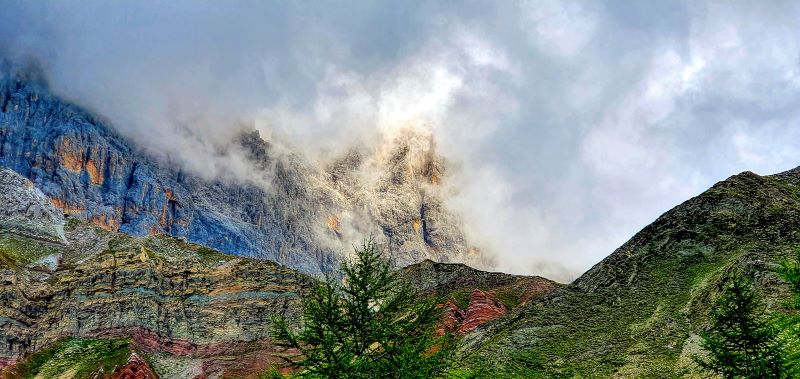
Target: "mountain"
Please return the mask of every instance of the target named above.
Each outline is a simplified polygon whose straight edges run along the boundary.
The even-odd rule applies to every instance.
[[[48,378],[60,371],[96,369],[99,363],[109,361],[112,366],[124,370],[121,364],[130,360],[152,368],[162,377],[174,377],[174,370],[182,371],[181,377],[225,375],[238,376],[237,372],[256,372],[281,362],[281,351],[271,345],[270,334],[271,317],[281,314],[295,325],[299,320],[301,297],[311,281],[306,275],[273,262],[230,256],[174,237],[159,235],[137,237],[107,230],[74,218],[66,219],[31,182],[3,168],[0,172],[0,200],[5,205],[4,222],[0,224],[0,322],[0,367],[11,366],[4,375],[13,377],[36,371]],[[14,365],[35,352],[48,358]]]
[[[732,177],[667,212],[570,285],[562,285],[546,279],[480,271],[461,264],[436,263],[428,260],[404,268],[402,274],[422,298],[436,295],[444,311],[441,329],[459,335],[455,375],[486,377],[616,377],[625,378],[698,377],[691,355],[700,352],[698,333],[707,327],[710,306],[732,271],[739,271],[752,278],[772,309],[778,309],[789,296],[788,287],[773,274],[774,263],[800,245],[800,168],[773,176],[761,176],[747,172]],[[49,198],[30,181],[9,170],[0,170],[0,201],[4,205],[0,230],[0,336],[0,376],[13,377],[51,376],[64,371],[79,377],[115,377],[134,372],[141,377],[257,377],[287,353],[272,346],[269,327],[272,315],[283,315],[297,324],[301,299],[310,279],[304,274],[271,262],[226,255],[182,239],[161,234],[134,236],[110,230],[74,217],[64,218]]]
[[[527,276],[481,271],[462,264],[445,264],[428,260],[405,267],[402,271],[402,276],[421,298],[436,297],[444,310],[441,332],[451,332],[458,335],[464,335],[491,321],[502,317],[512,310],[544,296],[563,287],[563,285],[538,276]]]
[[[298,154],[281,152],[254,132],[244,132],[228,148],[240,152],[252,169],[252,178],[206,178],[147,155],[88,112],[52,94],[35,74],[4,75],[0,81],[0,166],[0,200],[0,375],[7,377],[51,377],[59,373],[87,377],[257,377],[287,353],[271,345],[269,325],[273,315],[282,315],[297,324],[302,297],[314,273],[333,272],[352,239],[376,231],[380,243],[404,267],[402,274],[421,298],[438,297],[444,314],[440,331],[459,335],[453,377],[516,377],[649,378],[698,377],[692,356],[701,351],[699,333],[708,326],[710,306],[733,271],[751,277],[772,310],[780,309],[789,297],[788,287],[772,272],[778,260],[800,246],[800,168],[767,177],[748,172],[730,177],[664,214],[575,281],[566,285],[539,278],[481,271],[453,261],[481,264],[484,258],[465,241],[458,218],[446,209],[447,163],[435,153],[435,142],[413,133],[402,134],[379,149],[354,148],[327,162],[313,162]]]
[[[732,271],[739,271],[752,278],[772,309],[780,308],[783,300],[789,299],[788,289],[772,270],[780,259],[800,246],[800,168],[772,176],[759,176],[748,171],[729,178],[667,212],[571,284],[551,292],[476,330],[464,338],[461,347],[465,370],[481,372],[487,377],[621,377],[651,378],[696,377],[697,369],[692,362],[692,355],[700,352],[698,333],[708,325],[709,308]]]
[[[0,169],[0,204],[4,205],[0,227],[0,334],[0,378],[57,377],[65,373],[78,378],[175,378],[258,377],[274,366],[282,367],[282,357],[294,353],[272,345],[271,326],[273,316],[282,316],[296,326],[300,322],[301,300],[311,282],[310,276],[272,262],[229,255],[164,234],[133,236],[111,230],[61,213],[35,184],[9,169]],[[461,264],[445,264],[426,261],[402,269],[402,276],[422,298],[433,296],[446,300],[442,329],[463,334],[561,286],[544,278],[482,272]]]
[[[150,156],[116,132],[97,116],[53,94],[35,70],[14,70],[6,63],[0,75],[0,165],[11,169],[29,179],[63,212],[108,230],[141,236],[165,233],[236,255],[272,260],[310,274],[332,271],[353,242],[372,233],[402,265],[428,260],[483,263],[477,250],[470,248],[461,230],[459,219],[446,209],[441,182],[446,179],[447,164],[436,152],[434,142],[410,133],[387,143],[381,148],[355,147],[342,156],[323,163],[312,162],[295,153],[278,152],[255,132],[244,132],[228,148],[245,156],[252,173],[249,178],[222,178],[210,179]]]

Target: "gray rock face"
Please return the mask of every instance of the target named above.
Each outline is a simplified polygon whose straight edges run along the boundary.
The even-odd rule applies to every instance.
[[[443,203],[442,181],[446,180],[445,163],[436,153],[433,142],[412,133],[388,142],[380,149],[362,147],[328,163],[311,162],[298,154],[278,152],[255,132],[243,134],[230,148],[245,152],[253,168],[251,178],[208,180],[146,155],[102,121],[88,112],[53,95],[44,83],[24,75],[0,75],[0,165],[11,169],[32,181],[60,211],[105,229],[140,236],[162,233],[176,236],[235,255],[271,260],[311,274],[335,271],[338,261],[351,252],[353,243],[372,234],[402,266],[427,259],[448,262],[480,263],[479,255],[469,248],[456,217],[449,213]]]
[[[35,237],[59,241],[65,241],[64,232],[64,220],[62,212],[54,207],[46,196],[27,179],[12,171],[4,168],[0,168],[0,230],[10,230]]]

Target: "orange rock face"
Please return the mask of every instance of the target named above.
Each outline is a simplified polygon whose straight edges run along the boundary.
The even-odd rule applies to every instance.
[[[421,220],[418,218],[414,218],[412,221],[412,227],[415,232],[419,232],[421,225]]]
[[[168,227],[168,206],[166,202],[162,207],[161,214],[159,217],[158,223],[162,228],[166,230]]]
[[[123,366],[116,369],[109,378],[113,379],[158,379],[158,377],[148,364],[135,353],[132,353],[127,363]]]
[[[110,217],[107,215],[96,215],[91,218],[90,221],[93,224],[103,229],[110,231],[118,231],[120,226],[119,221],[114,217]]]
[[[165,189],[164,192],[166,201],[163,205],[161,211],[158,222],[162,230],[166,231],[167,233],[171,232],[171,226],[173,222],[172,215],[169,210],[169,206],[176,201],[173,191],[169,189]],[[155,224],[151,230],[151,233],[153,229],[157,229]]]
[[[72,139],[67,138],[63,140],[58,150],[58,153],[61,158],[63,166],[69,170],[75,172],[80,172],[83,167],[83,156]]]
[[[85,211],[85,209],[81,207],[69,205],[64,200],[55,198],[51,198],[50,201],[55,207],[60,209],[66,214],[74,215]]]
[[[329,216],[326,222],[328,229],[334,232],[339,232],[339,227],[340,221],[338,217],[334,216]]]
[[[67,138],[61,142],[57,152],[61,160],[61,164],[70,171],[78,173],[84,170],[88,173],[90,183],[94,185],[102,185],[105,179],[104,174],[104,161],[103,156],[97,147],[91,148],[87,155],[74,140]]]
[[[443,323],[440,334],[446,331],[453,332],[457,334],[465,334],[492,320],[505,315],[507,311],[504,305],[498,301],[494,291],[490,291],[474,290],[470,295],[470,300],[467,309],[463,310],[458,307],[452,300],[444,304],[445,309]]]
[[[87,162],[85,167],[89,176],[90,182],[96,185],[100,185],[103,183],[104,179],[102,171],[97,169],[98,168],[92,159],[89,159]]]

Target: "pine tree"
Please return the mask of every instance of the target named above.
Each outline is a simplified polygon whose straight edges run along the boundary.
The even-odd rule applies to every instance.
[[[800,311],[800,249],[795,250],[795,257],[782,260],[779,265],[778,269],[776,270],[779,276],[790,285],[791,290],[794,296],[794,302],[792,306],[796,311]]]
[[[765,312],[765,306],[750,282],[737,275],[733,277],[719,298],[715,301],[712,313],[712,324],[709,330],[701,334],[701,345],[709,354],[705,357],[695,357],[696,362],[704,370],[715,373],[725,378],[781,378],[788,377],[782,341],[779,337],[779,332]]]
[[[409,288],[392,268],[389,260],[384,257],[371,239],[355,250],[355,260],[342,265],[343,281],[329,280],[318,282],[304,298],[303,325],[298,331],[291,330],[283,319],[275,319],[276,339],[281,345],[297,349],[301,352],[294,362],[301,370],[298,376],[312,378],[431,378],[442,372],[450,351],[447,337],[435,337],[435,327],[439,320],[439,313],[435,302],[415,298]]]
[[[786,305],[786,310],[780,313],[776,321],[777,327],[782,330],[781,337],[785,343],[786,349],[785,358],[788,367],[796,377],[800,376],[800,249],[795,250],[795,257],[782,260],[779,265],[776,271],[781,278],[788,283],[793,295],[792,302]]]

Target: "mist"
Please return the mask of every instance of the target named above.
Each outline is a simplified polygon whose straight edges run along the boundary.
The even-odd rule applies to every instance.
[[[745,170],[768,175],[800,165],[800,105],[800,9],[793,3],[511,1],[505,2],[268,2],[260,1],[92,2],[0,2],[0,52],[11,59],[38,61],[56,92],[109,119],[116,129],[155,156],[174,161],[208,178],[228,174],[246,176],[249,169],[236,155],[218,153],[242,130],[253,130],[319,162],[358,143],[378,147],[409,127],[434,137],[438,150],[454,167],[446,183],[453,195],[447,205],[462,216],[470,241],[496,257],[497,270],[570,281],[595,264],[662,213],[722,179]]]

